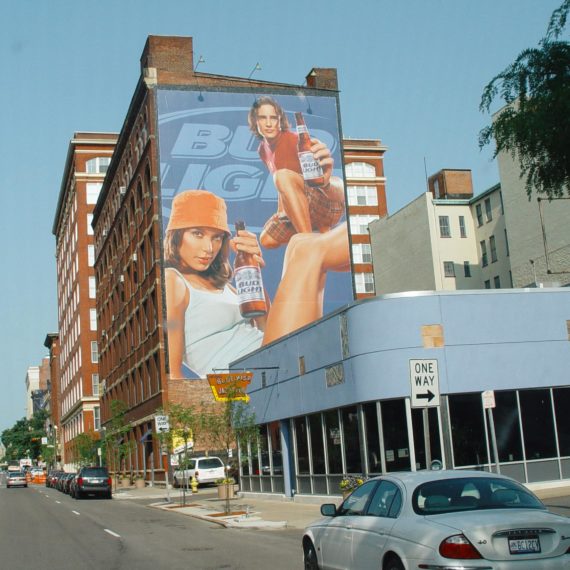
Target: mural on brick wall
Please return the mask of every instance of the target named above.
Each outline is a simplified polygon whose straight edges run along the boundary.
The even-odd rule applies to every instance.
[[[184,89],[158,89],[158,110],[161,200],[169,361],[171,377],[203,377],[210,372],[227,370],[232,361],[310,323],[353,299],[337,97],[281,93],[275,94]]]

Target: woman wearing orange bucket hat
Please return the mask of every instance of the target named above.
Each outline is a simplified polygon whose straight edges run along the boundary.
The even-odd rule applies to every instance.
[[[226,204],[223,199],[210,192],[202,190],[187,190],[174,197],[164,243],[166,300],[170,373],[172,377],[185,377],[184,368],[188,368],[196,375],[202,377],[216,369],[227,369],[230,362],[315,320],[322,316],[323,294],[327,271],[345,271],[349,268],[347,227],[343,224],[324,234],[300,233],[292,237],[285,254],[283,275],[272,304],[266,316],[247,319],[241,316],[237,295],[231,284],[232,270],[229,260],[230,250],[251,254],[261,267],[265,266],[257,237],[252,233],[241,229],[232,239],[228,225]]]

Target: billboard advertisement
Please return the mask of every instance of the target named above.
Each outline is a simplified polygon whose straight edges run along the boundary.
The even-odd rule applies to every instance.
[[[337,95],[308,95],[296,93],[159,88],[157,92],[161,209],[169,365],[171,377],[203,378],[210,373],[227,371],[231,362],[308,324],[353,300],[353,296]]]

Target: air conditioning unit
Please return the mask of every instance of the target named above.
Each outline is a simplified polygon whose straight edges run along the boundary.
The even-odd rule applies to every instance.
[[[126,186],[120,186],[119,190],[121,195],[127,194],[126,193]]]
[[[113,323],[115,320],[115,315],[112,315],[111,319]]]
[[[132,256],[133,261],[137,261],[137,255],[135,252]]]
[[[108,233],[107,229],[103,229],[102,234],[103,237],[106,237]]]
[[[120,282],[123,283],[124,283],[124,277],[123,273],[120,277]]]

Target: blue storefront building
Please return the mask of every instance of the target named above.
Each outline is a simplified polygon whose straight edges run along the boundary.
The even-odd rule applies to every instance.
[[[437,459],[447,468],[472,468],[498,471],[527,484],[563,485],[570,476],[570,288],[405,293],[389,295],[358,301],[285,338],[232,363],[232,369],[254,372],[248,391],[260,430],[260,445],[240,444],[241,489],[246,492],[274,493],[287,496],[338,495],[343,474],[374,475],[392,471],[426,469]]]

